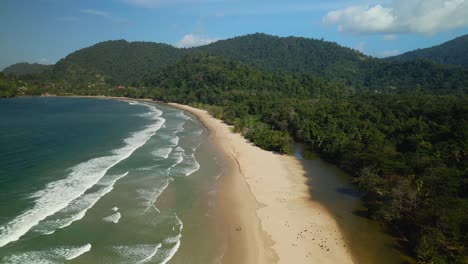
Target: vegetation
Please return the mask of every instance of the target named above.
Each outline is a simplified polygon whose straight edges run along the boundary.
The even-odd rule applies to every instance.
[[[18,85],[15,79],[9,78],[2,73],[0,73],[0,98],[3,97],[14,97],[18,95]]]
[[[35,63],[30,64],[30,63],[23,62],[21,63],[14,64],[6,68],[2,71],[5,75],[12,75],[18,77],[18,76],[42,74],[43,73],[52,67],[52,65],[47,65]]]
[[[85,83],[104,82],[110,85],[128,85],[140,79],[146,73],[168,65],[174,62],[184,54],[184,51],[165,44],[145,42],[128,42],[124,40],[102,42],[90,47],[79,50],[69,55],[65,58],[57,62],[49,73],[51,79],[56,80],[65,80],[73,84]]]
[[[433,62],[442,64],[459,65],[467,67],[468,65],[468,55],[467,51],[468,43],[468,35],[464,35],[439,45],[432,47],[423,49],[419,49],[412,51],[396,56],[388,58],[390,60],[397,60],[404,61],[421,59],[428,60]]]
[[[214,116],[222,119],[255,144],[265,149],[283,153],[289,153],[292,140],[304,142],[314,148],[324,158],[334,163],[351,174],[357,187],[362,191],[371,216],[386,223],[407,240],[408,246],[420,263],[464,263],[468,253],[468,73],[465,68],[445,66],[425,61],[381,61],[328,42],[298,38],[280,38],[259,34],[255,34],[216,43],[205,47],[190,49],[179,49],[148,43],[108,42],[74,53],[58,63],[50,72],[17,80],[0,74],[0,91],[2,96],[45,93],[64,95],[70,94],[126,96],[176,102],[206,107]]]
[[[421,263],[464,263],[468,238],[468,168],[468,97],[425,95],[411,96],[383,95],[365,97],[356,97],[343,100],[321,101],[314,105],[300,107],[307,110],[307,121],[302,122],[304,140],[309,143],[326,158],[352,174],[359,189],[365,193],[365,200],[369,206],[371,216],[388,223],[407,239],[409,245]]]

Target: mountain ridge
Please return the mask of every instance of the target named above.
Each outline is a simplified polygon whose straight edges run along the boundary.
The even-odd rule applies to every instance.
[[[341,46],[337,43],[316,39],[300,37],[281,37],[269,35],[262,33],[254,33],[215,42],[207,45],[190,48],[178,48],[167,44],[151,42],[118,40],[104,41],[71,53],[41,74],[41,80],[58,81],[64,81],[71,84],[79,84],[104,83],[112,85],[142,86],[144,77],[175,64],[185,56],[201,54],[223,58],[247,65],[257,70],[272,72],[278,71],[292,74],[301,73],[307,73],[327,80],[340,82],[355,90],[387,91],[418,88],[423,87],[432,90],[439,90],[467,89],[466,78],[468,74],[467,70],[456,66],[444,66],[433,62],[417,60],[388,60],[371,57],[353,49]]]
[[[445,42],[441,44],[434,46],[426,48],[413,50],[396,56],[385,58],[387,60],[394,60],[405,61],[418,59],[422,59],[432,61],[436,63],[442,64],[457,65],[461,66],[468,67],[468,34],[466,34]]]
[[[31,74],[40,74],[53,67],[53,65],[51,65],[36,63],[20,62],[11,65],[2,70],[3,74],[10,75],[19,76]]]

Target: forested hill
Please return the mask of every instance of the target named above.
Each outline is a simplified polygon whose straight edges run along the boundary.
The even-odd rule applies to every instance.
[[[226,96],[232,96],[249,97],[253,95],[278,95],[290,98],[339,98],[352,95],[355,91],[341,83],[330,81],[305,73],[295,74],[277,71],[262,71],[241,63],[219,57],[199,54],[186,56],[175,64],[145,76],[142,83],[146,87],[159,88],[161,92],[156,97],[168,101],[177,101],[182,93],[193,99],[185,101],[186,104],[195,101],[213,105],[219,105],[226,100]]]
[[[64,79],[73,82],[93,82],[102,80],[109,84],[127,84],[139,79],[146,73],[168,65],[174,62],[183,55],[185,51],[166,44],[146,42],[128,42],[124,40],[110,41],[102,42],[87,48],[82,49],[70,54],[65,58],[59,61],[53,68],[51,74],[52,78],[58,80]]]
[[[196,49],[205,53],[243,62],[256,68],[264,70],[283,70],[293,72],[305,72],[315,74],[328,79],[341,80],[347,80],[354,75],[361,75],[361,72],[367,62],[376,60],[361,53],[355,50],[341,46],[336,43],[321,40],[298,37],[280,37],[257,33],[219,41],[214,43],[196,48]]]
[[[396,60],[403,61],[419,59],[429,60],[438,63],[442,64],[459,65],[463,66],[468,67],[468,34],[454,39],[439,45],[428,48],[423,49],[419,49],[405,53],[400,55],[387,58],[387,60]]]
[[[234,130],[241,133],[254,144],[264,149],[284,153],[290,150],[292,139],[302,142],[353,176],[357,187],[363,192],[369,216],[383,221],[405,241],[406,248],[422,263],[466,263],[468,250],[468,69],[461,66],[442,65],[425,60],[391,61],[368,57],[356,51],[325,41],[292,37],[282,38],[260,34],[254,34],[214,43],[204,47],[180,49],[168,45],[142,42],[108,41],[72,53],[43,74],[22,79],[0,74],[0,97],[44,94],[125,96],[135,98],[150,98],[206,107],[216,117],[232,125]]]
[[[14,64],[10,66],[5,68],[2,72],[7,75],[22,76],[27,75],[40,74],[44,72],[52,67],[52,65],[45,65],[43,64],[22,62],[20,63]]]
[[[152,72],[164,66],[170,65],[183,56],[190,54],[204,53],[238,61],[260,70],[279,70],[291,72],[305,72],[317,75],[330,80],[338,80],[344,83],[351,79],[356,83],[357,78],[361,84],[363,80],[363,71],[366,67],[367,61],[378,61],[354,50],[340,46],[335,43],[319,40],[295,37],[284,38],[258,33],[216,42],[206,46],[186,49],[176,48],[170,45],[147,42],[128,42],[124,40],[108,41],[99,43],[90,47],[76,51],[58,62],[53,68],[51,75],[54,80],[63,79],[73,82],[89,82],[104,81],[110,84],[131,84],[147,73]]]
[[[337,81],[350,87],[356,91],[397,91],[419,89],[443,91],[467,90],[467,69],[438,65],[434,63],[415,61],[385,61],[367,56],[355,50],[327,41],[297,37],[278,37],[258,33],[215,42],[209,45],[187,49],[176,48],[170,45],[147,42],[128,42],[124,40],[107,41],[76,51],[58,62],[51,69],[41,76],[41,80],[58,81],[65,81],[71,84],[96,83],[105,83],[111,85],[124,85],[141,86],[142,77],[173,64],[183,57],[189,55],[205,54],[215,56],[245,64],[257,70],[268,72],[280,71],[293,74],[304,73],[311,74],[330,81]]]

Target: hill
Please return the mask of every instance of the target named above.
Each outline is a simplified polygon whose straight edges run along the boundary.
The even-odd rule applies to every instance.
[[[140,79],[146,73],[170,64],[183,55],[185,51],[166,44],[146,42],[128,42],[124,40],[110,41],[102,42],[87,48],[81,49],[71,54],[57,62],[54,66],[51,73],[53,79],[65,79],[72,82],[90,82],[100,80],[104,81],[109,84],[120,84],[129,83]]]
[[[340,82],[357,92],[363,91],[392,92],[407,92],[415,89],[429,91],[466,91],[468,87],[468,71],[459,67],[439,65],[435,63],[425,61],[401,61],[381,60],[367,56],[355,50],[341,46],[335,43],[321,40],[296,37],[280,37],[257,33],[220,41],[204,46],[186,49],[177,48],[165,44],[146,42],[128,42],[124,40],[107,41],[76,51],[60,61],[42,76],[42,80],[63,81],[72,84],[81,84],[98,83],[112,85],[121,85],[142,86],[144,76],[175,64],[180,59],[187,55],[205,54],[237,62],[263,72],[285,72],[295,74],[306,73],[330,81]]]
[[[422,263],[466,263],[468,243],[467,235],[468,211],[468,69],[460,66],[444,65],[425,60],[394,61],[377,59],[363,55],[356,51],[326,41],[291,37],[283,38],[261,34],[254,34],[217,42],[207,46],[188,49],[179,49],[162,44],[140,42],[114,41],[103,42],[71,54],[59,62],[39,80],[18,80],[10,76],[3,81],[0,77],[0,96],[14,96],[18,94],[95,95],[120,96],[170,101],[207,107],[214,116],[223,120],[259,147],[281,153],[290,152],[292,139],[304,143],[325,158],[351,174],[368,207],[367,215],[382,221],[405,240],[406,248]],[[116,87],[118,84],[131,84],[125,87]],[[24,90],[26,83],[32,86]]]
[[[321,40],[298,37],[280,37],[257,33],[224,40],[218,41],[208,45],[199,47],[194,49],[209,54],[243,62],[255,68],[266,70],[283,70],[293,72],[306,72],[321,76],[325,78],[330,79],[346,81],[356,74],[360,74],[365,63],[376,60],[355,50],[341,46],[336,43]]]
[[[429,60],[438,63],[442,64],[459,65],[463,66],[468,67],[468,34],[454,39],[439,45],[428,48],[423,49],[419,49],[405,53],[400,55],[387,58],[387,60],[392,60],[405,61],[419,59]]]
[[[42,64],[34,63],[33,64],[25,62],[21,62],[21,63],[14,64],[5,68],[2,72],[7,75],[19,76],[30,75],[43,74],[46,70],[51,69],[53,65],[46,65]]]
[[[187,101],[197,101],[208,104],[221,104],[227,94],[243,97],[248,97],[254,95],[265,94],[291,98],[313,98],[349,96],[353,94],[353,90],[338,82],[328,81],[316,76],[304,73],[298,73],[263,71],[241,63],[219,57],[207,55],[187,55],[176,63],[146,76],[143,80],[144,86],[161,90],[159,97],[169,101],[174,101],[183,94],[193,98]]]
[[[295,37],[280,37],[257,33],[220,41],[204,46],[187,49],[179,49],[169,45],[147,42],[107,41],[76,51],[57,63],[53,68],[52,75],[54,79],[63,79],[75,83],[81,83],[101,81],[113,85],[128,84],[136,86],[141,85],[141,77],[173,64],[186,55],[206,54],[238,62],[264,72],[279,71],[293,73],[305,73],[314,75],[327,80],[340,82],[351,87],[357,91],[366,90],[378,91],[401,90],[410,90],[416,87],[423,87],[430,90],[455,89],[466,88],[467,72],[457,68],[441,66],[433,63],[425,62],[402,62],[384,61],[367,56],[355,50],[341,46],[335,43],[320,40]]]

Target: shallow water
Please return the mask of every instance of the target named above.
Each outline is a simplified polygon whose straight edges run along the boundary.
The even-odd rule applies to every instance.
[[[0,263],[62,263],[67,260],[76,263],[166,263],[169,259],[173,263],[213,263],[220,255],[214,228],[212,192],[221,169],[207,141],[207,132],[196,119],[181,111],[166,106],[136,102],[75,98],[18,98],[0,100],[0,237]]]
[[[356,263],[371,264],[375,263],[384,264],[390,264],[411,263],[411,259],[403,254],[396,238],[386,233],[379,223],[365,216],[366,209],[360,199],[361,195],[355,190],[350,181],[351,177],[335,166],[328,163],[320,159],[317,155],[310,151],[304,146],[297,144],[295,147],[295,157],[299,159],[307,174],[309,189],[311,195],[311,199],[317,201],[327,209],[334,217],[339,227],[348,243],[351,252]]]

